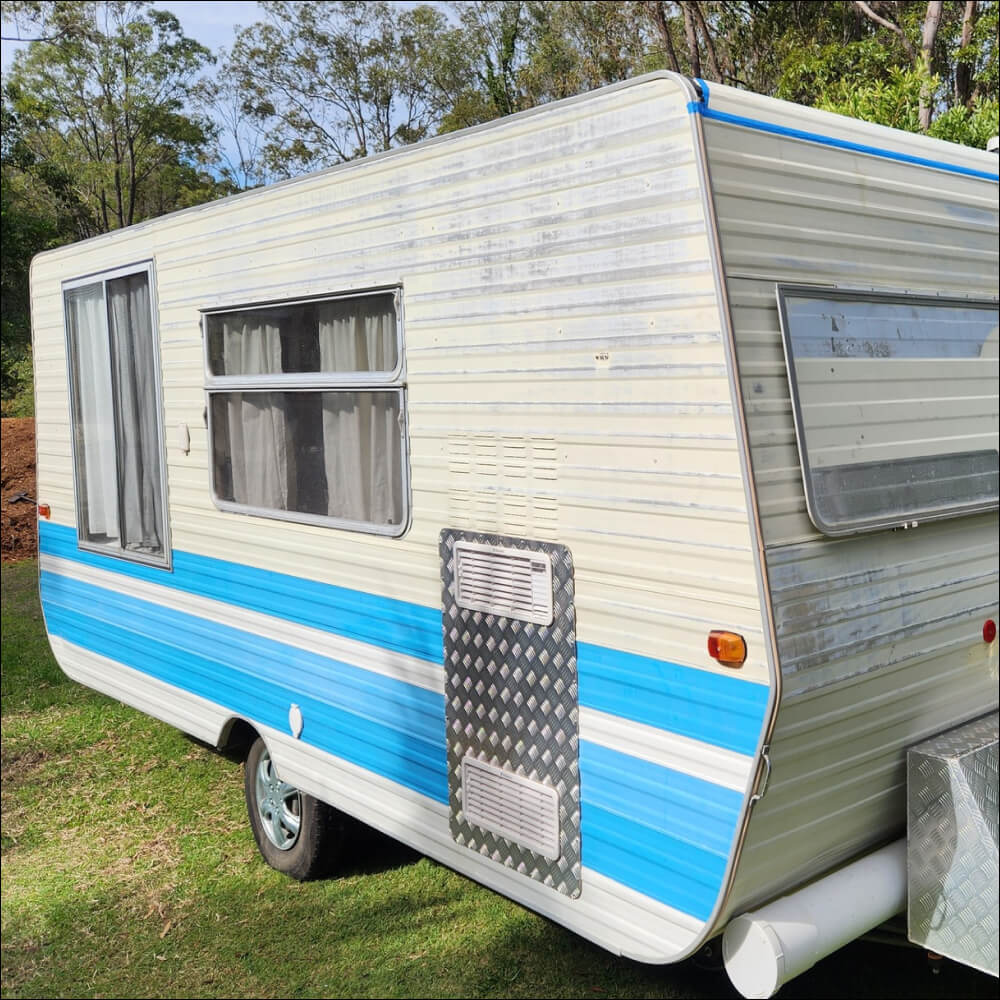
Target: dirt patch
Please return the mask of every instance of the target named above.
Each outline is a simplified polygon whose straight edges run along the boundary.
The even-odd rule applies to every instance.
[[[21,780],[24,776],[34,770],[50,758],[50,754],[45,751],[37,749],[30,749],[20,753],[4,753],[0,759],[0,781],[4,782]]]
[[[35,431],[33,418],[5,418],[0,422],[2,471],[2,495],[0,499],[2,561],[7,562],[33,557],[37,554],[37,529],[35,463]]]

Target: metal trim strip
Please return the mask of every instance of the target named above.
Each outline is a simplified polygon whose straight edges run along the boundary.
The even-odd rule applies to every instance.
[[[702,117],[759,131],[886,159],[991,181],[1000,181],[1000,175],[896,151],[781,125],[709,108],[710,88],[703,79],[695,79],[703,94],[702,100],[689,102],[687,106],[689,113]]]

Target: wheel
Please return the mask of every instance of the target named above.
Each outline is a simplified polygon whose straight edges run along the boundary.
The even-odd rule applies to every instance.
[[[249,820],[260,854],[271,867],[300,881],[318,878],[328,873],[337,858],[344,834],[343,817],[338,811],[280,779],[264,741],[259,736],[252,745],[245,763],[244,788]]]

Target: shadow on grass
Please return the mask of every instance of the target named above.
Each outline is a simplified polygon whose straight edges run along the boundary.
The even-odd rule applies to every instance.
[[[385,838],[365,831],[349,877],[305,884],[294,883],[259,865],[247,867],[219,882],[207,873],[183,886],[149,887],[152,906],[140,891],[119,885],[99,889],[85,878],[68,880],[65,887],[37,904],[45,909],[31,933],[22,930],[16,904],[4,915],[3,978],[5,996],[129,996],[576,997],[738,997],[723,973],[699,968],[691,961],[660,968],[620,959],[540,917]],[[782,998],[894,997],[995,997],[995,979],[946,963],[939,976],[931,975],[923,952],[858,942],[820,964],[782,990]]]
[[[419,852],[351,817],[345,816],[345,836],[342,856],[335,870],[335,877],[344,878],[363,876],[373,876],[390,871],[398,870],[414,864],[423,857]]]

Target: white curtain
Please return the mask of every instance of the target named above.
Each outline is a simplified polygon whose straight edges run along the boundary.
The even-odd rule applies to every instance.
[[[117,541],[119,533],[119,512],[116,467],[116,448],[111,363],[107,333],[103,286],[99,283],[69,293],[66,300],[69,327],[74,347],[75,360],[76,434],[77,487],[81,490],[80,505],[83,535],[90,541]]]
[[[122,539],[123,548],[136,552],[161,553],[163,549],[161,451],[159,441],[155,352],[148,275],[141,273],[108,282],[108,289],[112,358],[118,395],[118,430]]]
[[[329,516],[377,524],[400,524],[402,513],[401,437],[398,421],[398,391],[329,391],[324,393],[323,412],[324,450]],[[396,364],[396,324],[391,299],[381,297],[371,300],[353,299],[321,305],[318,317],[321,363],[323,372],[367,372],[393,370]]]
[[[282,510],[294,509],[294,478],[290,473],[290,455],[287,423],[281,393],[259,392],[235,392],[226,394],[231,468],[232,500],[250,506]],[[250,375],[281,373],[282,369],[280,328],[261,319],[255,322],[237,317],[223,324],[224,371],[231,374]]]

